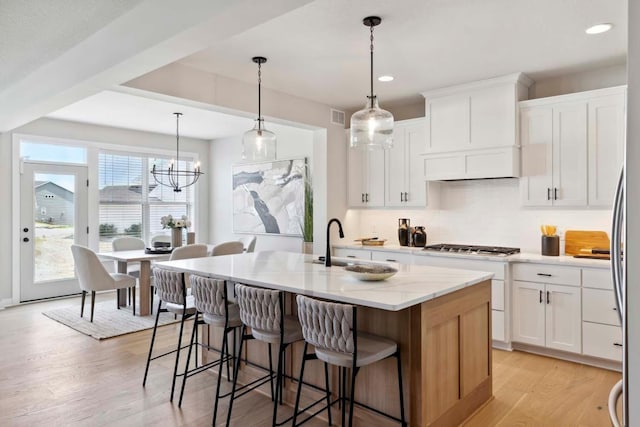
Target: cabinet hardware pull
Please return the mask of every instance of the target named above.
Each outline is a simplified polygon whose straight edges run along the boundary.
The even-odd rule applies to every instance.
[[[613,311],[617,311],[617,308],[615,307],[613,307]]]
[[[551,200],[551,188],[547,188],[547,200]]]
[[[356,258],[356,256],[354,255],[348,255],[345,257],[350,258]]]
[[[363,204],[365,200],[364,199],[364,193],[361,193],[361,201]]]
[[[552,275],[547,273],[537,273],[538,276],[551,277],[552,277]]]
[[[616,346],[622,347],[623,345],[623,344],[615,342],[614,341],[613,345]]]
[[[404,195],[405,202],[408,202],[408,192],[405,192]]]
[[[550,304],[550,291],[547,291],[546,294],[546,303],[549,304]]]
[[[397,260],[393,259],[386,259],[387,262],[397,262]]]
[[[558,200],[558,189],[556,188],[554,188],[554,200]]]
[[[541,289],[539,292],[539,303],[542,304],[543,302],[543,297],[542,295],[543,293]]]
[[[400,201],[402,202],[404,201],[403,196],[403,192],[400,192]]]
[[[368,204],[369,200],[369,194],[367,193],[365,193],[365,200]]]

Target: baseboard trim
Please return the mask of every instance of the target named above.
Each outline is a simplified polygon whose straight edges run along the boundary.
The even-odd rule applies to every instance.
[[[512,351],[513,349],[511,343],[507,343],[507,342],[493,340],[492,345],[493,348],[496,349],[508,351]]]
[[[10,299],[1,299],[0,302],[0,310],[4,309],[13,304],[13,300],[9,298]]]
[[[592,366],[619,372],[623,371],[621,362],[620,362],[583,355],[571,353],[553,349],[543,348],[526,344],[513,342],[512,347],[513,349],[532,353],[540,355]]]

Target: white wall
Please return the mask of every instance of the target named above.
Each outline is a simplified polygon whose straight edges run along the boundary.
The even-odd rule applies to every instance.
[[[5,201],[5,211],[0,226],[0,296],[0,307],[9,303],[12,298],[12,265],[18,262],[18,257],[13,255],[13,217],[10,203],[12,199],[12,184],[15,165],[12,164],[13,152],[12,134],[16,133],[88,142],[92,146],[108,144],[120,145],[124,151],[129,147],[134,150],[142,150],[146,148],[158,150],[175,150],[175,136],[158,134],[43,118],[0,135],[0,200]],[[196,191],[198,210],[195,214],[196,228],[199,241],[206,241],[198,236],[208,236],[208,210],[209,184],[206,180],[200,182]],[[186,137],[181,139],[181,149],[198,155],[204,172],[211,170],[208,163],[210,142]],[[90,228],[97,229],[97,218],[90,219]]]
[[[231,240],[236,240],[244,234],[233,234],[232,201],[232,164],[241,162],[242,142],[242,136],[213,140],[210,152],[210,159],[211,169],[210,180],[211,196],[209,204],[210,231],[209,235],[211,243],[219,243]],[[307,158],[309,166],[313,172],[313,131],[267,123],[267,127],[277,135],[277,159]],[[300,252],[302,239],[300,237],[269,235],[257,235],[256,251],[273,250],[280,250]],[[324,205],[324,201],[315,199],[321,210]]]
[[[592,230],[602,230],[609,233],[611,212],[607,210],[584,209],[526,208],[521,206],[518,179],[495,179],[436,183],[440,187],[439,208],[431,208],[411,210],[364,210],[352,209],[348,211],[345,243],[355,238],[375,235],[388,239],[388,243],[398,244],[397,232],[398,218],[410,218],[412,226],[422,225],[426,227],[428,244],[445,243],[478,244],[520,247],[523,251],[540,253],[540,225],[545,224],[557,225],[562,236],[567,229]]]
[[[626,64],[622,62],[619,64],[597,68],[586,71],[564,74],[559,76],[544,78],[538,78],[534,84],[529,88],[529,99],[539,98],[578,92],[622,85],[627,84],[626,68]]]

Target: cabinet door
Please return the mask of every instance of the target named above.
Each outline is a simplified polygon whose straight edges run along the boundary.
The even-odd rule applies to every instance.
[[[515,117],[515,95],[513,89],[507,90],[503,87],[492,87],[474,91],[470,94],[470,138],[471,148],[481,148],[501,146],[513,146],[516,137],[515,124],[512,118]]]
[[[553,109],[549,106],[538,106],[520,110],[520,136],[522,147],[522,177],[520,181],[523,206],[548,206],[552,205],[551,194],[553,183],[552,177],[553,171],[552,163],[553,125]]]
[[[553,206],[586,206],[587,202],[587,103],[583,101],[558,105],[554,107],[553,170]]]
[[[513,341],[541,346],[545,346],[545,309],[544,298],[540,298],[544,291],[544,285],[538,283],[515,281],[513,283],[513,319],[512,323],[513,329]]]
[[[424,164],[424,158],[420,155],[425,152],[425,135],[426,129],[424,123],[418,123],[406,127],[404,134],[405,156],[406,161],[405,174],[405,205],[415,207],[426,206],[427,200],[426,186]]]
[[[366,151],[367,159],[367,163],[366,168],[367,172],[365,205],[368,207],[383,207],[385,202],[384,198],[385,194],[385,150],[372,150]]]
[[[581,299],[580,288],[560,285],[546,285],[546,293],[544,298],[546,303],[546,347],[571,352],[580,353],[582,350],[582,342]]]
[[[385,205],[389,207],[400,207],[404,206],[404,193],[407,192],[405,180],[406,180],[406,158],[405,135],[405,127],[396,125],[394,129],[394,140],[393,147],[386,152],[386,174]]]
[[[359,149],[352,149],[348,147],[347,149],[348,163],[348,205],[351,207],[361,207],[366,206],[365,198],[366,188],[365,184],[367,152]]]
[[[589,155],[588,184],[588,202],[590,206],[603,206],[610,207],[613,202],[614,194],[619,174],[623,164],[625,124],[625,93],[611,95],[595,98],[589,101],[588,108],[588,151]]]

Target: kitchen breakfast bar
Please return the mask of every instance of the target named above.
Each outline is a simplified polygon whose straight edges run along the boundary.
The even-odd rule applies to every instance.
[[[373,333],[396,341],[401,348],[406,415],[411,426],[454,426],[462,422],[492,398],[491,329],[491,273],[412,265],[394,265],[399,271],[387,280],[375,282],[359,281],[339,266],[328,267],[314,262],[311,255],[283,252],[259,252],[247,254],[158,262],[159,266],[177,271],[222,279],[228,282],[278,290],[358,306],[358,331]],[[396,416],[399,412],[395,362],[389,360],[366,367],[358,373],[355,394],[356,401]],[[302,344],[297,344],[290,349],[286,359],[287,375],[297,377],[302,355]],[[322,364],[308,363],[305,372],[305,381],[324,388]],[[264,366],[267,359],[264,344],[250,341],[246,354],[248,359]],[[368,410],[358,410],[356,416],[366,425],[376,424],[379,416]],[[285,385],[285,399],[292,403],[296,388],[295,382],[288,381]],[[246,381],[257,375],[249,365],[242,365],[242,380]],[[210,335],[212,342],[220,342],[220,328],[211,328]],[[293,315],[296,311],[295,298],[288,298],[286,307]],[[332,392],[336,393],[337,375],[337,370],[331,374]],[[314,399],[322,395],[309,387],[304,391]]]

